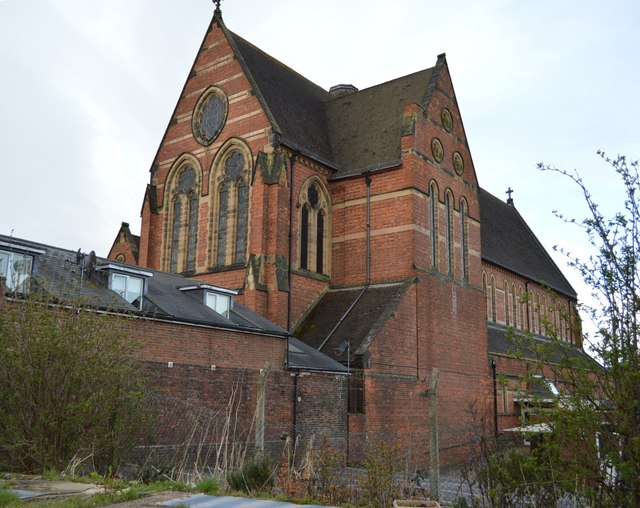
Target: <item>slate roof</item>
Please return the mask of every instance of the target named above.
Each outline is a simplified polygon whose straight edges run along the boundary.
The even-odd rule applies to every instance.
[[[347,352],[338,353],[338,349],[342,341],[349,342],[352,362],[355,356],[367,355],[370,343],[396,309],[402,298],[413,281],[406,281],[398,283],[373,285],[366,287],[328,290],[322,297],[294,332],[295,336],[314,348],[343,363],[347,362]]]
[[[589,362],[595,361],[581,349],[567,343],[565,348],[561,350],[555,342],[541,336],[534,335],[529,339],[516,331],[496,324],[488,324],[488,346],[489,354],[504,356],[516,357],[524,359],[536,360],[538,355],[537,348],[542,348],[544,352],[549,354],[549,359],[551,364],[559,364],[565,355],[574,360],[583,360]]]
[[[80,302],[88,307],[149,316],[160,319],[232,329],[240,331],[280,336],[288,341],[289,352],[288,356],[289,368],[296,369],[345,373],[347,369],[327,356],[289,336],[285,330],[235,301],[227,318],[203,304],[202,284],[182,276],[115,262],[102,258],[25,240],[0,235],[0,250],[32,254],[33,260],[30,283],[33,290],[41,292],[59,303],[76,304]],[[106,273],[100,269],[108,265],[125,270],[132,270],[146,274],[147,289],[143,301],[143,311],[137,308],[108,288]],[[204,285],[205,289],[212,286]]]
[[[283,143],[325,163],[335,170],[332,179],[398,166],[401,162],[401,140],[404,106],[413,103],[424,106],[429,96],[429,86],[436,66],[365,89],[344,95],[334,96],[234,33],[227,30],[221,19],[216,19],[226,35],[274,126],[279,132]],[[575,299],[576,293],[514,207],[506,204],[480,188],[480,200],[483,259],[542,284]]]
[[[577,294],[514,206],[504,202],[481,188],[479,194],[481,229],[481,255],[484,260],[539,283],[543,283],[550,288],[572,298],[576,298]]]
[[[401,162],[401,138],[404,106],[410,103],[421,104],[431,77],[433,69],[428,69],[353,93],[335,98],[327,103],[325,107],[331,144],[336,162],[339,167],[340,177],[388,167],[398,166]]]
[[[424,70],[367,89],[336,97],[229,30],[221,23],[238,57],[273,123],[280,134],[284,144],[324,163],[337,171],[331,178],[336,178],[399,165],[401,156],[400,147],[404,106],[408,103],[422,104],[433,69]]]

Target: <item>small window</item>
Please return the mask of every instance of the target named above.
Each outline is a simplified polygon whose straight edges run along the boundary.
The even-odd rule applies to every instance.
[[[142,299],[144,283],[142,278],[116,273],[112,273],[111,278],[110,289],[119,294],[123,298],[140,310],[142,306]]]
[[[228,295],[224,295],[217,293],[211,292],[207,292],[205,298],[205,305],[225,317],[225,318],[229,318],[229,314],[231,306],[231,297]]]
[[[12,252],[0,251],[0,276],[4,279],[6,288],[19,293],[26,293],[28,289],[28,281],[31,274],[33,256]]]

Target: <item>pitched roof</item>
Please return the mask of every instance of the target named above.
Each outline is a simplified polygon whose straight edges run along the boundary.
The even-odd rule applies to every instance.
[[[363,90],[334,98],[326,103],[325,107],[332,150],[341,176],[361,173],[365,171],[385,168],[399,165],[401,161],[401,140],[404,106],[410,103],[421,104],[433,69],[427,69]]]
[[[433,69],[423,70],[370,88],[345,95],[335,96],[312,82],[237,35],[231,32],[221,23],[221,27],[225,32],[258,96],[284,144],[322,162],[336,170],[333,178],[399,165],[401,157],[400,147],[404,106],[409,103],[422,104]]]
[[[352,355],[366,355],[371,341],[382,328],[398,305],[413,281],[407,281],[399,283],[372,285],[368,287],[362,287],[343,289],[333,289],[326,292],[296,329],[294,335],[307,344],[337,360],[348,361],[345,351],[340,352],[339,347],[342,341],[348,341]]]
[[[41,292],[59,303],[74,304],[79,302],[89,307],[145,316],[191,324],[206,325],[253,333],[276,335],[287,339],[288,354],[287,361],[290,369],[346,373],[347,369],[336,361],[293,338],[285,330],[239,303],[234,302],[227,318],[205,305],[203,291],[212,287],[178,275],[130,265],[47,245],[0,235],[0,250],[27,253],[33,256],[30,284],[33,289]],[[108,287],[106,276],[100,269],[106,266],[140,273],[145,276],[147,289],[143,301],[143,310],[138,309]]]
[[[0,235],[3,250],[11,250],[18,252],[38,251],[34,258],[31,276],[33,287],[60,302],[70,303],[79,301],[88,306],[120,312],[147,314],[163,319],[168,319],[277,334],[285,336],[288,332],[235,301],[228,319],[205,305],[202,298],[198,298],[191,292],[179,289],[189,286],[194,286],[194,281],[183,276],[125,264],[48,245]],[[147,288],[143,302],[143,310],[139,310],[109,288],[105,274],[99,270],[106,266],[118,269],[139,272],[145,277]]]
[[[577,294],[540,242],[513,205],[504,202],[494,196],[484,189],[480,189],[479,196],[481,227],[481,253],[482,259],[529,279],[545,285],[552,289],[572,298],[576,298]]]
[[[565,355],[569,358],[575,360],[582,360],[590,362],[595,361],[581,349],[568,343],[560,345],[560,343],[538,335],[526,336],[516,330],[495,324],[487,324],[488,336],[488,348],[489,354],[514,357],[532,360],[539,360],[538,356],[539,352],[543,352],[549,355],[549,361],[553,364],[557,364],[561,362]]]

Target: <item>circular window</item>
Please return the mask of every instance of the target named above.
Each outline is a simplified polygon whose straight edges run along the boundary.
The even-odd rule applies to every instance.
[[[453,153],[453,164],[455,172],[459,175],[463,175],[462,174],[464,170],[464,161],[460,153],[456,151],[456,152]]]
[[[431,144],[431,148],[434,159],[438,162],[442,162],[442,161],[444,157],[444,151],[443,146],[441,142],[438,138],[433,138]]]
[[[225,123],[227,114],[228,104],[226,96],[222,90],[216,87],[211,87],[202,94],[195,107],[192,122],[192,128],[194,137],[202,144],[206,146],[212,143],[220,133]]]
[[[453,119],[451,113],[447,108],[443,108],[441,112],[441,121],[443,126],[446,131],[450,133],[452,131],[453,125]]]

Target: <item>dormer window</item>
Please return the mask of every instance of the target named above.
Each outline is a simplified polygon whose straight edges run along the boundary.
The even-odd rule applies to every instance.
[[[190,293],[202,302],[202,304],[208,307],[227,319],[230,319],[230,312],[233,307],[233,296],[238,294],[237,291],[204,283],[197,284],[178,288],[182,291]]]
[[[29,247],[25,247],[13,244],[9,245],[4,242],[0,242],[0,278],[2,278],[7,289],[17,293],[26,293],[29,288],[29,279],[31,275],[34,257],[32,254],[44,254],[44,250]],[[10,247],[11,250],[3,249],[3,247]]]
[[[108,272],[108,284],[109,288],[139,310],[143,308],[143,298],[145,291],[145,279],[152,276],[154,273],[119,264],[107,263],[97,267],[96,270]]]
[[[206,291],[205,296],[205,305],[210,308],[214,310],[226,318],[230,317],[229,316],[229,312],[231,308],[231,295],[224,295],[219,293]]]
[[[110,280],[110,289],[114,291],[127,301],[139,309],[141,309],[144,282],[142,278],[134,276],[116,273],[112,273]]]

